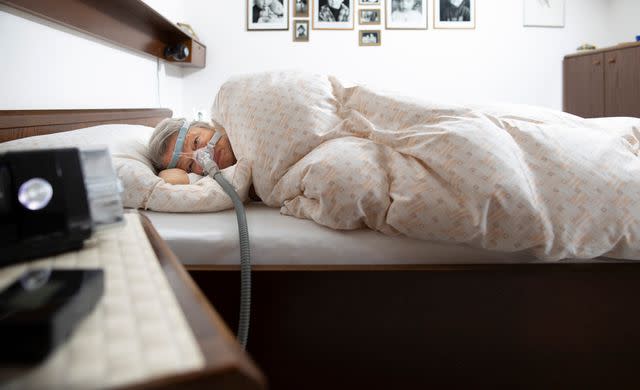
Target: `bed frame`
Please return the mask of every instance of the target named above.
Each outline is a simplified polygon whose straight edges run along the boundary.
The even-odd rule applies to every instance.
[[[121,123],[154,126],[164,118],[172,116],[172,111],[168,109],[83,109],[79,110],[0,110],[0,142],[31,136],[55,133],[104,124]]]
[[[476,387],[488,384],[522,388],[576,387],[637,387],[640,382],[637,369],[640,365],[640,311],[636,303],[640,294],[640,263],[634,262],[585,263],[388,266],[296,267],[258,268],[253,272],[252,318],[248,349],[275,389],[379,388]],[[153,125],[172,114],[169,110],[88,110],[0,111],[0,141],[106,123],[127,123]],[[239,278],[238,269],[193,268],[189,272],[233,330],[237,325]]]

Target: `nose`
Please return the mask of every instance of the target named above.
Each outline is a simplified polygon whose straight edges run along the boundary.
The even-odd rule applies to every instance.
[[[187,165],[190,165],[190,169],[192,173],[195,173],[199,175],[203,175],[204,172],[203,168],[199,165],[197,160],[195,156],[195,152],[183,152],[182,155],[187,158]]]
[[[192,168],[193,173],[195,173],[199,175],[203,175],[204,172],[202,167],[196,162],[194,162],[194,164]]]

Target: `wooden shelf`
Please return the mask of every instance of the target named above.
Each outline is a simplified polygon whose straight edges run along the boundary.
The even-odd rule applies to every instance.
[[[33,0],[0,0],[0,3],[93,36],[136,51],[146,53],[172,63],[185,66],[205,68],[206,46],[194,39],[141,0],[57,0],[53,1]],[[189,47],[190,55],[182,62],[178,62],[164,58],[164,51],[167,46],[172,46],[182,43]]]

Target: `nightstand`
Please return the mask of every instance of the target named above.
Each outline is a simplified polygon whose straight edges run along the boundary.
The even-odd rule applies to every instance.
[[[137,213],[127,213],[124,226],[96,233],[81,250],[6,268],[0,270],[0,289],[4,287],[26,270],[45,267],[58,268],[102,268],[105,273],[105,293],[89,316],[80,322],[68,340],[49,355],[44,362],[32,367],[0,367],[0,386],[23,388],[96,388],[113,387],[133,389],[150,388],[262,389],[267,386],[264,376],[238,344],[234,336],[146,217]]]

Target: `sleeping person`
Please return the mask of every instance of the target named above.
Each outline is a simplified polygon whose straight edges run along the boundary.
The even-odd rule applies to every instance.
[[[173,119],[162,122],[153,134],[150,146],[153,162],[158,169],[180,169],[176,176],[184,182],[186,172],[203,173],[193,158],[193,152],[220,138],[213,148],[214,161],[223,169],[239,161],[251,166],[249,180],[265,206],[279,208],[282,214],[312,220],[331,229],[348,230],[367,228],[388,234],[509,252],[526,251],[541,259],[592,258],[601,256],[640,260],[640,118],[606,118],[590,120],[550,109],[515,105],[455,105],[379,93],[363,86],[346,86],[334,77],[296,72],[267,72],[234,78],[220,87],[211,111],[215,130],[206,124]],[[177,177],[162,171],[168,181]]]

